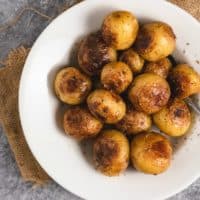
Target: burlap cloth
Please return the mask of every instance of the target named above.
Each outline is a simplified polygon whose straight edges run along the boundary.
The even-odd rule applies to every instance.
[[[28,54],[29,49],[24,47],[19,47],[9,53],[8,57],[2,62],[5,67],[0,69],[0,117],[3,127],[8,139],[11,148],[13,152],[18,166],[22,176],[26,181],[30,181],[36,184],[43,184],[49,181],[50,179],[49,177],[40,166],[31,153],[27,144],[25,140],[23,132],[21,126],[18,111],[18,96],[19,82],[24,63]],[[200,0],[169,0],[172,2],[183,8],[189,12],[195,17],[200,20]]]

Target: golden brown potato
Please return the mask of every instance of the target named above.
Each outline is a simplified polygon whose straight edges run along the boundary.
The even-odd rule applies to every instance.
[[[91,76],[100,74],[100,72],[103,66],[106,64],[117,60],[117,55],[116,50],[115,50],[104,42],[100,33],[98,32],[94,34],[92,34],[90,35],[83,40],[81,44],[80,48],[78,52],[78,61],[80,66],[84,72]]]
[[[75,106],[67,109],[64,115],[63,126],[66,134],[67,134],[79,140],[88,138],[96,136],[99,133],[103,126],[102,122],[101,122],[94,117],[92,115],[86,107]]]
[[[132,164],[136,169],[145,173],[152,174],[159,174],[167,170],[170,165],[172,154],[172,147],[170,143],[166,138],[161,135],[157,133],[151,132],[146,132],[136,136],[132,141],[131,144],[131,153],[130,157],[131,157]]]
[[[122,62],[113,62],[104,66],[102,71],[101,74],[101,81],[104,87],[105,88],[119,94],[125,91],[132,81],[133,79],[133,75],[131,70],[129,67],[129,66]]]
[[[186,104],[183,100],[178,99],[174,99],[169,102],[167,106],[157,113],[153,115],[153,119],[155,124],[159,129],[168,135],[178,137],[176,136],[181,136],[185,134],[188,130],[190,126],[191,122],[191,116],[190,111]]]
[[[77,69],[73,67],[66,67],[68,68],[64,68],[57,73],[54,84],[55,92],[58,97],[62,102],[72,105],[76,105],[82,103],[85,99],[89,93],[91,89],[92,84],[90,78],[85,75],[82,73]]]
[[[132,106],[128,106],[127,109],[126,115],[123,118],[123,119],[116,124],[117,129],[119,129],[120,130],[128,135],[134,135],[144,131],[146,131],[150,129],[152,124],[151,117],[146,114],[142,112],[136,111]]]
[[[148,114],[152,114],[157,112],[160,110],[167,104],[170,97],[170,88],[166,80],[157,75],[149,73],[145,73],[141,75],[140,75],[135,79],[131,88],[129,91],[129,99],[132,103],[134,106],[136,110],[147,113]]]
[[[105,19],[102,26],[102,33],[105,41],[116,49],[119,50],[123,50],[128,48],[132,45],[136,38],[138,31],[139,27],[138,22],[136,18],[132,13],[125,11],[117,11],[108,15]]]
[[[192,95],[200,92],[200,77],[198,73],[191,67],[186,64],[180,64],[173,68],[173,69],[169,76],[169,81],[170,83],[173,96],[183,99]]]
[[[123,118],[126,112],[126,106],[121,97],[109,91],[102,89],[98,89],[93,92],[88,96],[87,101],[89,109],[94,116],[95,116],[102,121],[109,124],[113,124],[116,123]]]
[[[94,161],[96,168],[104,174],[108,176],[116,176],[120,174],[122,172],[128,167],[129,159],[129,153],[130,149],[129,147],[129,143],[126,137],[120,132],[116,130],[105,130],[100,135],[95,142],[93,148],[93,153]]]
[[[131,68],[134,73],[137,73],[141,72],[142,69],[144,65],[144,59],[132,49],[127,49],[129,50],[124,51],[120,57],[120,61],[124,62],[125,63]]]
[[[168,76],[170,69],[171,71],[172,65],[171,61],[167,58],[164,58],[155,62],[150,62],[146,64],[145,72],[148,73],[153,73],[158,75],[166,79]]]
[[[174,33],[172,29],[168,24],[161,22],[154,22],[146,24],[145,24],[140,28],[137,39],[136,38],[135,47],[136,51],[146,60],[151,61],[157,61],[168,56],[173,52],[175,48],[176,38]]]

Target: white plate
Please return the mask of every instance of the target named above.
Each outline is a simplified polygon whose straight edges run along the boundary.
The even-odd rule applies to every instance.
[[[181,140],[180,145],[175,149],[174,158],[171,167],[167,172],[157,176],[145,175],[129,169],[124,175],[112,178],[106,177],[96,171],[83,155],[80,146],[72,139],[64,135],[55,119],[59,117],[58,111],[59,103],[54,95],[52,87],[52,81],[57,70],[63,65],[71,63],[69,61],[72,54],[72,49],[75,43],[79,38],[100,28],[102,21],[106,14],[114,10],[128,10],[134,13],[141,21],[160,20],[169,23],[173,28],[177,36],[177,44],[176,57],[191,64],[196,70],[200,71],[199,66],[196,62],[200,57],[200,26],[197,21],[188,14],[179,8],[167,2],[158,0],[129,0],[123,1],[109,0],[105,1],[99,0],[89,0],[77,5],[61,15],[49,25],[41,35],[34,45],[29,55],[22,75],[19,96],[19,104],[21,121],[26,139],[34,155],[41,165],[52,178],[62,186],[73,193],[86,199],[93,200],[109,200],[113,199],[118,200],[130,200],[134,199],[143,200],[154,200],[166,198],[178,192],[190,184],[200,176],[200,137],[198,137],[198,132],[199,123],[197,118],[189,134],[189,139],[185,141]]]

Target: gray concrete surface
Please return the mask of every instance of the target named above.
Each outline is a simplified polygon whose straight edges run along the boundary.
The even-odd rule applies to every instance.
[[[42,187],[35,187],[30,183],[24,182],[20,176],[17,166],[12,153],[8,144],[7,139],[0,125],[0,200],[79,200],[79,198],[65,190],[54,182],[51,183]],[[0,60],[5,57],[10,50],[17,47],[22,44],[29,46],[31,46],[37,37],[43,29],[47,26],[49,22],[32,12],[26,11],[21,17],[17,24],[12,27],[8,28],[5,32],[0,32]],[[0,27],[5,24],[18,14],[25,5],[39,9],[42,12],[50,16],[56,16],[59,11],[58,7],[64,5],[72,5],[76,2],[73,0],[0,0]],[[172,200],[200,200],[200,178],[188,188],[184,191],[169,199]]]

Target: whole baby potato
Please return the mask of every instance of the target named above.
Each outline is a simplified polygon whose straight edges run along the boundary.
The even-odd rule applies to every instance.
[[[191,115],[190,111],[188,107],[184,101],[176,98],[170,101],[167,106],[157,113],[153,115],[153,119],[155,124],[160,130],[168,135],[173,136],[175,137],[184,135],[188,130],[191,124]]]
[[[134,135],[144,131],[146,131],[150,129],[152,124],[152,121],[150,116],[142,112],[138,111],[135,110],[132,106],[128,106],[127,109],[126,115],[124,116],[122,120],[119,121],[116,125],[117,129],[118,129],[127,134],[128,135]]]
[[[157,175],[167,170],[170,165],[172,154],[172,147],[169,141],[163,136],[157,133],[153,132],[145,132],[143,133],[138,135],[134,137],[131,143],[131,156],[130,154],[132,164],[136,169],[140,171],[145,173]]]
[[[183,99],[184,99],[192,95],[200,92],[200,77],[199,75],[193,68],[186,64],[180,64],[173,68],[173,69],[169,76],[169,81],[170,83],[173,96]]]
[[[114,124],[121,120],[124,116],[126,112],[126,106],[121,97],[116,94],[111,92],[107,90],[101,89],[97,89],[90,94],[87,99],[87,102],[90,112],[99,119],[104,122],[110,124]]]
[[[100,72],[103,66],[106,64],[117,60],[117,55],[116,50],[115,50],[110,46],[105,43],[100,32],[97,32],[86,37],[81,43],[78,53],[78,61],[81,68],[84,72],[91,76],[100,74]]]
[[[107,16],[104,21],[102,27],[102,33],[104,40],[114,48],[118,50],[123,50],[129,48],[134,42],[136,38],[138,31],[139,28],[138,21],[135,16],[131,13],[127,11],[115,11]]]
[[[161,22],[151,22],[153,23],[149,23],[142,25],[139,31],[138,36],[135,43],[135,49],[145,60],[150,61],[157,61],[170,55],[174,51],[176,42],[176,38],[174,33],[172,29],[168,24]]]
[[[104,130],[96,140],[94,143],[93,150],[93,156],[95,165],[97,169],[97,170],[101,171],[104,175],[111,176],[116,176],[123,172],[128,167],[129,159],[130,148],[129,147],[129,143],[126,137],[120,132],[116,130]]]
[[[167,58],[164,58],[155,62],[149,62],[146,64],[145,71],[147,73],[153,73],[158,75],[166,79],[168,76],[170,69],[171,71],[172,65],[171,61]]]
[[[66,134],[67,134],[79,140],[85,139],[96,136],[101,130],[103,126],[102,122],[95,118],[89,111],[87,107],[80,106],[76,106],[67,109],[64,115],[63,126]]]
[[[148,73],[144,73],[144,74],[137,76],[133,82],[133,83],[129,91],[129,99],[132,103],[137,111],[139,111],[144,112],[148,114],[152,114],[157,112],[160,110],[167,104],[171,94],[169,85],[166,80],[155,74]]]
[[[104,87],[105,88],[119,94],[125,91],[132,81],[133,79],[133,75],[131,70],[129,67],[129,66],[122,62],[113,62],[104,66],[102,71],[101,74],[101,81]]]
[[[68,67],[61,69],[57,74],[54,82],[54,86],[55,92],[57,96],[62,102],[72,105],[76,105],[81,103],[85,100],[91,89],[92,85],[91,81],[89,77],[82,73],[77,69],[73,67]]]
[[[144,64],[144,59],[137,53],[131,48],[127,50],[122,53],[120,57],[120,61],[124,62],[125,63],[132,69],[133,73],[138,73],[142,71]]]

